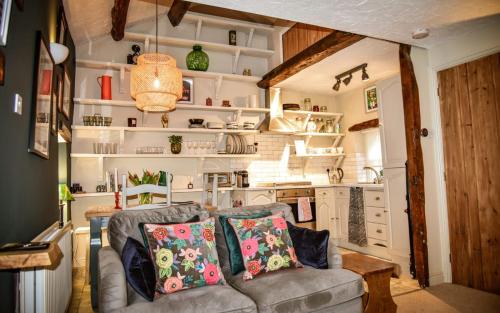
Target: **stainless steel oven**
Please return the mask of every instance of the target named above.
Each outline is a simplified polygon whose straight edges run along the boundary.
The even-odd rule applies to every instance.
[[[300,225],[300,223],[310,223],[316,221],[316,216],[315,193],[315,188],[291,188],[289,189],[278,189],[276,193],[276,197],[277,202],[285,203],[291,206],[294,217],[296,222]],[[312,220],[299,222],[298,219],[298,199],[301,197],[308,197],[311,207],[313,219]]]

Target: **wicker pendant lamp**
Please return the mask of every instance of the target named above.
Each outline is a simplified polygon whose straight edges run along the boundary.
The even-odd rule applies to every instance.
[[[176,60],[167,54],[158,54],[158,0],[156,0],[156,53],[149,53],[138,56],[137,65],[131,68],[131,84],[130,86],[131,96],[136,102],[136,107],[142,111],[165,112],[176,110],[176,101],[182,97],[182,73],[176,66]]]

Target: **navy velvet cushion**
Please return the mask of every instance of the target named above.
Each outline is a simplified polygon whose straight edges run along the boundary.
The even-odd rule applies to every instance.
[[[128,237],[126,242],[122,251],[121,259],[125,270],[127,281],[136,292],[149,301],[153,301],[154,297],[156,280],[154,264],[146,248],[138,241],[130,237]]]
[[[220,225],[221,224],[229,254],[229,261],[232,275],[235,275],[245,270],[245,268],[239,242],[236,234],[232,226],[228,223],[228,218],[239,219],[251,219],[265,217],[272,215],[271,211],[265,211],[247,215],[240,214],[230,215],[223,215],[219,216]]]
[[[302,264],[321,269],[328,269],[328,250],[329,232],[328,230],[316,231],[306,228],[297,227],[289,222],[287,222],[288,228],[295,250],[298,259]]]

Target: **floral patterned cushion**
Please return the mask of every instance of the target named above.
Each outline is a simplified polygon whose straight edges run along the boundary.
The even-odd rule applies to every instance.
[[[243,276],[244,280],[249,280],[260,274],[285,268],[293,268],[302,267],[302,265],[297,259],[291,238],[290,237],[286,222],[282,213],[266,217],[253,219],[238,219],[228,218],[229,222],[234,229],[237,235],[243,257],[243,261],[246,269]]]
[[[156,280],[156,291],[160,293],[171,293],[186,289],[208,285],[224,284],[225,282],[223,275],[219,266],[217,251],[215,246],[214,225],[214,217],[201,222],[168,225],[160,224],[143,224],[143,231],[144,239],[148,242],[150,254],[155,264]]]

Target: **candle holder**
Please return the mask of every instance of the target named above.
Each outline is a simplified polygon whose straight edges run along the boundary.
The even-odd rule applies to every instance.
[[[120,205],[120,199],[119,192],[114,192],[115,198],[115,209],[120,210],[123,208]]]

